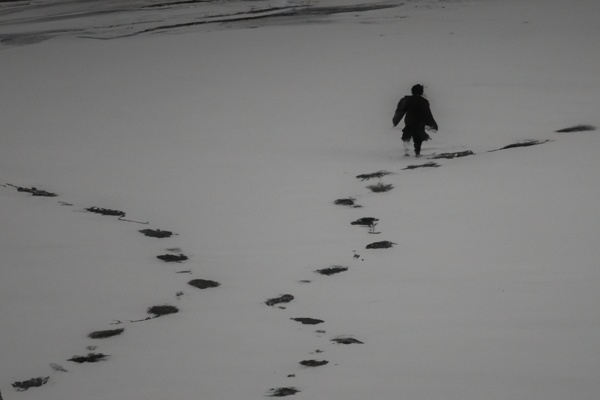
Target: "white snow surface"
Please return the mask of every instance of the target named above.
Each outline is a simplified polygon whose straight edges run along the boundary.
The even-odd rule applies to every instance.
[[[559,129],[579,124],[599,125],[600,3],[595,0],[409,1],[385,9],[271,18],[140,32],[148,27],[173,25],[205,15],[251,11],[252,7],[337,7],[360,2],[323,0],[312,2],[210,2],[152,9],[107,14],[90,12],[113,2],[3,2],[0,10],[0,185],[0,389],[4,400],[63,400],[262,399],[276,387],[296,387],[296,399],[541,400],[597,400],[600,396],[600,141],[599,132],[554,133]],[[476,155],[448,160],[403,157],[401,130],[390,123],[397,102],[416,83],[423,83],[440,128],[424,146],[424,154],[473,150]],[[388,193],[373,193],[355,176],[382,170],[393,172],[380,180],[395,187]],[[84,211],[93,206],[126,211],[126,219],[150,223],[142,225]],[[179,313],[145,321],[148,306],[177,305]],[[191,258],[181,264],[167,264],[155,258],[176,247]],[[49,375],[48,384],[18,393],[10,384]],[[92,351],[110,355],[98,363],[76,364],[66,360]],[[377,236],[349,223],[361,217],[378,217]],[[146,228],[170,230],[179,234],[167,239],[148,238],[136,231]],[[122,335],[106,339],[88,339],[90,331],[125,328]],[[526,139],[549,141],[541,145],[487,152]],[[296,299],[280,308],[264,305],[265,300],[291,293]],[[196,278],[218,281],[221,287],[199,290],[186,284]],[[54,198],[34,197],[8,184],[58,193]],[[313,271],[336,265],[347,266],[347,272],[327,277]],[[364,249],[367,244],[385,239],[397,244],[391,249]],[[353,196],[362,209],[333,205],[334,200]],[[403,171],[403,167],[436,160],[441,167]],[[306,359],[327,360],[330,364],[311,368],[298,363]],[[51,5],[60,6],[61,17],[41,19]],[[364,344],[334,344],[333,337],[354,337]],[[323,324],[303,325],[290,318],[317,317]],[[62,365],[68,372],[52,370],[50,363]]]

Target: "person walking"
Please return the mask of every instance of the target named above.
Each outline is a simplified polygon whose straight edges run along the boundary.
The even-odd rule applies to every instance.
[[[430,139],[430,137],[425,131],[426,125],[436,131],[438,130],[438,126],[432,114],[429,102],[423,97],[424,89],[423,85],[417,84],[411,88],[412,95],[403,97],[399,102],[393,118],[393,124],[395,128],[404,117],[405,126],[402,131],[403,131],[402,139],[404,143],[405,153],[408,157],[408,144],[411,139],[413,140],[415,155],[420,157],[422,142]]]

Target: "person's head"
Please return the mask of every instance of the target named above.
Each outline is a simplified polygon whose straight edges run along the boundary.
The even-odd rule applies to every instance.
[[[423,95],[424,91],[424,89],[423,85],[419,84],[415,84],[411,89],[412,95]]]

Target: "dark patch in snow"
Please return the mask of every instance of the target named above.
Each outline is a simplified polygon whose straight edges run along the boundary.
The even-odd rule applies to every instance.
[[[92,363],[97,362],[103,360],[107,357],[107,355],[100,353],[88,353],[88,355],[84,356],[74,356],[70,359],[67,361],[70,361],[78,363]]]
[[[101,339],[108,338],[114,336],[119,335],[124,332],[124,328],[119,329],[109,330],[96,331],[89,334],[88,337],[94,339]]]
[[[348,270],[348,267],[337,266],[333,266],[333,267],[326,268],[315,271],[315,272],[320,273],[320,274],[329,276],[335,274],[343,272]]]
[[[289,294],[286,294],[279,297],[270,299],[265,302],[266,305],[271,306],[282,303],[287,303],[291,302],[294,298],[294,296]]]
[[[448,153],[443,153],[429,157],[431,159],[447,159],[458,158],[467,156],[472,155],[476,154],[475,153],[469,150],[465,150],[467,151]]]
[[[375,242],[370,244],[366,246],[366,249],[377,249],[390,248],[397,244],[389,241],[378,241],[380,242]]]
[[[204,289],[216,287],[220,286],[220,283],[214,281],[201,279],[196,279],[189,281],[188,284],[199,289]]]
[[[434,167],[439,167],[439,164],[438,164],[434,162],[428,162],[428,163],[417,165],[410,165],[403,169],[404,170],[410,170],[419,168]]]
[[[293,320],[301,323],[307,325],[314,325],[319,324],[324,322],[323,320],[311,318],[304,317],[300,317],[298,318],[290,318]]]
[[[49,379],[49,377],[39,377],[23,381],[17,381],[11,384],[18,392],[23,391],[30,389],[29,388],[35,387],[39,387],[47,383]]]
[[[577,125],[575,126],[561,129],[556,131],[556,132],[561,133],[571,132],[592,131],[598,129],[594,126],[590,125]]]

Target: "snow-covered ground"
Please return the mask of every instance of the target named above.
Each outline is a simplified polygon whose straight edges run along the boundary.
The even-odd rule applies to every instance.
[[[4,399],[68,399],[259,399],[278,387],[295,387],[297,399],[596,400],[600,397],[600,161],[599,131],[556,133],[558,129],[580,124],[599,125],[600,3],[594,0],[441,0],[365,3],[348,0],[204,2],[145,8],[158,2],[0,2],[0,214],[0,390]],[[441,129],[423,146],[426,154],[473,150],[476,155],[446,160],[404,158],[399,129],[390,124],[396,103],[416,83],[423,83]],[[372,193],[356,175],[384,170],[392,173],[379,180],[395,187],[387,193]],[[92,206],[126,211],[126,219],[150,223],[144,225],[84,211]],[[145,321],[148,306],[177,305],[179,313]],[[37,377],[51,377],[45,385],[17,393],[11,384]],[[361,217],[379,217],[376,236],[349,223]],[[77,364],[66,359],[91,352],[109,355],[104,362]],[[178,234],[166,239],[144,237],[138,229],[167,229]],[[190,259],[178,264],[163,263],[156,255],[178,253],[178,249]],[[106,339],[88,339],[89,332],[125,328],[121,335]],[[540,145],[487,152],[526,139],[549,141]],[[10,185],[54,191],[59,197],[35,197]],[[201,290],[186,283],[195,278],[218,281],[222,286]],[[287,293],[294,296],[292,303],[269,307],[264,301]],[[333,205],[335,199],[354,197],[362,209]],[[313,271],[337,265],[349,270],[329,277]],[[397,244],[389,249],[364,249],[369,243],[386,240]],[[290,319],[300,317],[318,318],[325,322],[309,326]],[[330,341],[339,337],[352,337],[364,343],[344,345]],[[328,360],[321,367],[303,367],[300,360]],[[435,160],[439,168],[402,169]]]

